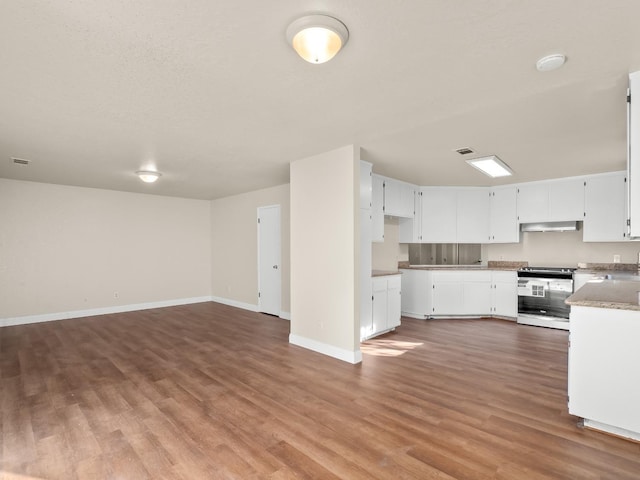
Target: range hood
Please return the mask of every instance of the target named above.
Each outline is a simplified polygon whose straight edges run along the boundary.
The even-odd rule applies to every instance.
[[[575,231],[580,229],[580,222],[576,221],[565,221],[561,222],[547,222],[529,223],[525,223],[521,224],[521,232],[554,232]]]

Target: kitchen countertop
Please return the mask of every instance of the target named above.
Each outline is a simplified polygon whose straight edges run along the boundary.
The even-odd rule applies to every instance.
[[[396,275],[400,275],[403,273],[398,270],[392,271],[394,270],[372,270],[372,272],[371,276],[374,277],[387,276]]]
[[[410,265],[407,261],[398,263],[398,269],[425,270],[492,270],[517,271],[520,267],[528,266],[528,262],[512,261],[489,261],[487,265],[473,264],[475,265]]]
[[[520,267],[493,267],[482,265],[412,265],[410,266],[399,267],[402,269],[419,270],[445,270],[452,271],[456,270],[461,271],[493,271],[497,270],[510,271],[517,271]]]
[[[593,281],[586,284],[566,300],[566,303],[573,306],[579,306],[640,311],[639,293],[640,289],[640,282],[634,281],[612,280],[603,280],[601,281]]]
[[[638,264],[612,263],[578,263],[576,272],[579,273],[585,272],[586,273],[601,272],[605,273],[618,272],[629,272],[631,273],[638,272]]]

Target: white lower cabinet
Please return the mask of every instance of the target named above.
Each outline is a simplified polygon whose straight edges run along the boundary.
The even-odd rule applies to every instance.
[[[480,271],[463,271],[440,271],[434,272],[433,300],[433,315],[489,315],[491,307],[491,271],[486,270]]]
[[[517,275],[515,271],[470,270],[422,270],[404,269],[402,279],[402,314],[414,318],[426,318],[436,316],[495,316],[515,318],[517,314]]]
[[[572,305],[570,314],[568,368],[568,409],[570,414],[584,418],[584,426],[635,440],[640,442],[640,415],[638,414],[640,402],[640,350],[637,345],[640,334],[640,312],[631,310],[598,308]]]
[[[424,318],[431,314],[433,305],[432,284],[433,286],[432,271],[428,270],[406,269],[401,269],[402,274],[401,279],[401,288],[402,292],[401,301],[401,307],[402,315],[414,318]]]
[[[401,311],[401,275],[388,275],[384,276],[373,277],[371,282],[372,286],[372,310],[371,323],[361,318],[361,340],[375,336],[393,329],[400,325]]]
[[[432,315],[465,315],[465,310],[462,301],[464,294],[463,284],[456,282],[440,281],[433,284],[433,302]]]
[[[518,304],[517,297],[517,273],[514,271],[492,271],[492,307],[491,314],[496,316],[517,318],[517,308]]]

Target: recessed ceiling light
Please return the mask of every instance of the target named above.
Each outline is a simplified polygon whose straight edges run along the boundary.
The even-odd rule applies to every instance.
[[[287,40],[301,57],[308,62],[316,64],[320,64],[328,61],[333,58],[346,43],[349,37],[349,33],[347,27],[340,21],[335,18],[325,15],[315,14],[302,17],[296,20],[290,24],[286,31]]]
[[[553,54],[541,58],[536,62],[536,66],[537,70],[542,72],[551,71],[559,68],[565,64],[566,60],[565,55],[561,54]]]
[[[161,173],[156,171],[148,171],[142,170],[144,171],[137,171],[136,173],[143,182],[148,183],[152,183],[156,182],[161,175]]]
[[[497,156],[494,155],[490,156],[474,159],[466,160],[470,165],[487,175],[493,178],[509,176],[513,174],[512,170],[501,160]]]

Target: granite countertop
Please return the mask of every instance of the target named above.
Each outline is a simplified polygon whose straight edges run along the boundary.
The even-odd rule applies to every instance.
[[[632,310],[640,311],[639,293],[640,291],[640,282],[636,281],[610,280],[604,280],[590,282],[586,284],[566,300],[566,303],[573,306],[580,306],[615,309]]]
[[[399,275],[403,273],[398,270],[394,270],[396,271],[390,270],[372,270],[372,272],[371,276],[374,277],[397,275]]]
[[[576,272],[579,273],[585,272],[586,273],[592,273],[599,272],[603,273],[618,272],[623,273],[621,272],[637,273],[639,269],[637,264],[613,263],[578,263]]]
[[[524,266],[528,266],[528,262],[500,261],[489,261],[487,265],[411,265],[407,262],[399,262],[399,268],[403,269],[422,270],[474,270],[472,271],[481,270],[496,270],[515,271]]]

